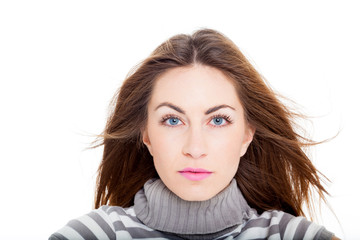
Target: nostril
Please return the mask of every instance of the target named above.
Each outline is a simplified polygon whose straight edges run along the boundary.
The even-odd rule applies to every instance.
[[[190,152],[192,153],[188,152],[184,154],[186,156],[190,158],[197,159],[203,158],[204,157],[208,155],[204,153],[198,153]]]

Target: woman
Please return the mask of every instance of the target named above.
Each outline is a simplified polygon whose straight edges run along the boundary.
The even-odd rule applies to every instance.
[[[191,35],[177,35],[162,44],[128,76],[116,96],[114,107],[99,145],[104,145],[103,159],[99,168],[95,201],[95,210],[81,218],[70,221],[66,226],[52,235],[49,239],[131,239],[135,238],[184,239],[337,239],[334,235],[323,227],[304,219],[303,202],[311,209],[311,190],[315,191],[323,201],[326,193],[318,172],[301,148],[316,144],[294,132],[293,114],[276,97],[274,93],[264,82],[259,74],[230,40],[218,32],[210,29],[202,29]]]

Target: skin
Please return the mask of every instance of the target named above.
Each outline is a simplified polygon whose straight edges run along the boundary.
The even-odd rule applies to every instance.
[[[167,71],[156,81],[148,107],[148,117],[146,126],[142,133],[144,142],[153,158],[155,167],[160,177],[166,186],[179,197],[188,201],[202,201],[210,199],[227,187],[235,175],[240,161],[240,157],[244,155],[253,137],[255,130],[245,121],[243,108],[231,80],[226,77],[222,72],[214,68],[202,65],[195,65],[190,67],[180,67]],[[178,172],[188,167],[206,169],[212,173],[206,178],[199,181],[189,180]],[[216,106],[222,107],[210,113],[205,113]],[[229,117],[231,122],[222,116],[217,115],[224,115]]]
[[[245,154],[247,149],[253,138],[255,129],[247,123],[244,117],[244,110],[233,86],[232,81],[215,68],[201,65],[195,65],[190,67],[181,67],[170,70],[157,79],[148,107],[148,118],[146,128],[142,131],[143,141],[153,158],[155,167],[160,177],[166,186],[179,197],[188,201],[202,201],[210,199],[227,187],[237,171],[241,156]],[[200,181],[191,181],[183,176],[178,172],[187,167],[202,168],[212,172],[210,176]],[[209,114],[205,114],[211,107],[225,105],[230,107],[220,108]],[[225,115],[230,117],[231,123],[220,117],[215,115]],[[335,235],[331,240],[340,240]]]

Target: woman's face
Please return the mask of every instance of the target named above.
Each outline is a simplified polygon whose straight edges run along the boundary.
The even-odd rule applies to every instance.
[[[211,67],[199,65],[188,67],[180,67],[167,71],[156,81],[148,107],[148,119],[146,128],[143,132],[143,140],[153,158],[155,167],[164,184],[173,192],[182,199],[190,201],[203,201],[211,198],[228,186],[237,171],[240,159],[244,154],[253,137],[254,131],[247,123],[244,118],[244,111],[232,82],[220,71]]]

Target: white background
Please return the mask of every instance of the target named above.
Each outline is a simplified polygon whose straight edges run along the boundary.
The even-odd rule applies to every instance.
[[[0,239],[46,239],[50,234],[63,226],[71,219],[86,213],[92,209],[95,176],[102,149],[84,150],[104,128],[108,105],[113,95],[131,68],[149,55],[152,50],[167,38],[179,33],[190,33],[202,27],[213,28],[223,33],[235,42],[275,90],[299,103],[298,109],[311,116],[312,125],[306,124],[311,135],[316,140],[322,140],[333,136],[340,130],[339,136],[330,142],[314,148],[311,154],[315,165],[333,182],[327,186],[332,196],[328,199],[340,223],[336,219],[328,207],[324,206],[318,222],[341,238],[350,239],[360,238],[358,226],[359,184],[359,123],[360,39],[359,35],[360,15],[359,3],[354,1],[150,1],[0,1],[0,180]]]

